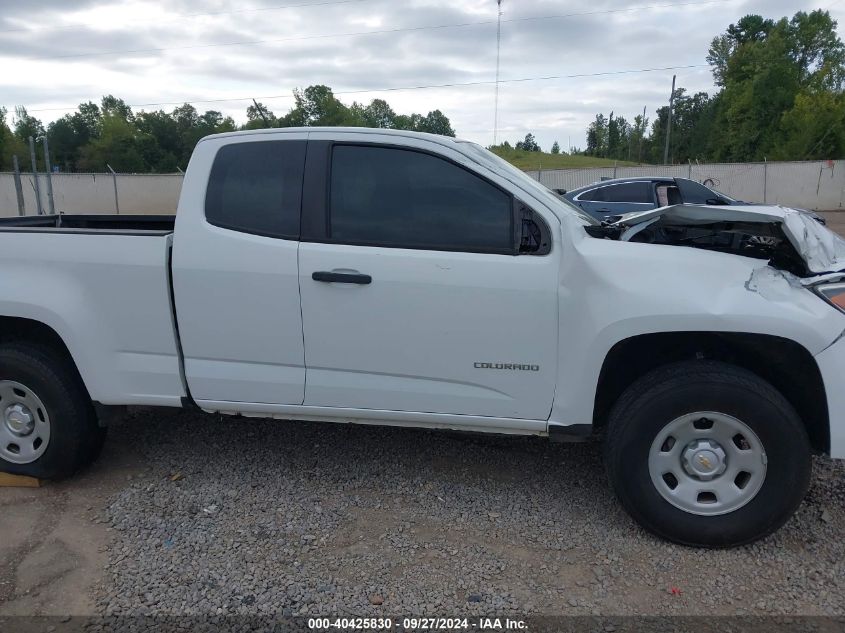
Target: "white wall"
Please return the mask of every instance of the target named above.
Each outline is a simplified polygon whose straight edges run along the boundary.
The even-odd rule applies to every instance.
[[[735,198],[750,202],[775,204],[819,210],[845,209],[845,160],[834,161],[663,166],[653,166],[529,171],[530,175],[549,187],[569,190],[597,181],[603,178],[658,175],[686,177],[702,182]],[[117,176],[120,214],[175,214],[183,176],[179,174],[165,175],[122,174]],[[106,214],[115,213],[114,185],[111,174],[52,174],[56,212],[77,214],[82,213]],[[12,174],[0,172],[0,216],[13,216],[19,213]],[[27,215],[37,214],[32,174],[21,174]],[[43,208],[48,213],[46,176],[42,174],[39,178]]]
[[[55,208],[57,212],[76,214],[115,214],[115,198],[113,178],[111,174],[52,174]],[[123,174],[117,176],[119,210],[121,214],[175,214],[182,182],[182,175],[145,175]],[[10,216],[19,214],[13,175],[8,173],[0,173],[0,216]],[[37,215],[37,208],[32,174],[23,173],[21,178],[27,215]],[[39,177],[40,192],[44,212],[48,214],[47,177],[42,173]]]
[[[832,210],[845,208],[845,160],[831,161],[689,165],[669,166],[654,166],[531,171],[527,173],[550,188],[571,190],[598,181],[602,178],[645,176],[666,176],[690,178],[708,185],[732,197],[749,202],[774,204],[818,210]]]

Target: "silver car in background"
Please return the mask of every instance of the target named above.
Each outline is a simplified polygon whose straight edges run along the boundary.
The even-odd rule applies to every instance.
[[[734,199],[705,185],[686,178],[658,177],[634,177],[601,181],[566,192],[557,191],[566,199],[599,221],[611,219],[624,214],[654,209],[679,204],[742,206],[748,206],[749,203]],[[813,211],[799,210],[808,214],[824,225],[824,219]]]

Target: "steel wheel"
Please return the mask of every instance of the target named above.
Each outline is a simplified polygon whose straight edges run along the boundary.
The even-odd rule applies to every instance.
[[[14,464],[29,464],[39,459],[45,452],[49,444],[51,427],[47,410],[41,400],[31,389],[20,383],[12,381],[0,381],[0,458]]]
[[[651,445],[648,464],[651,480],[663,498],[679,509],[695,515],[712,516],[730,513],[749,503],[759,492],[766,478],[767,458],[763,445],[752,429],[737,418],[721,413],[705,411],[687,414],[675,419],[664,427]]]

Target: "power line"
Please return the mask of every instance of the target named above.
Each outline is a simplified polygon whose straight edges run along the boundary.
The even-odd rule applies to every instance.
[[[701,68],[709,64],[692,64],[688,65],[669,66],[640,69],[632,69],[561,75],[553,75],[504,79],[500,79],[500,83],[516,83],[609,76]],[[394,92],[444,88],[469,87],[495,84],[495,80],[481,80],[470,82],[459,82],[396,87],[359,89],[343,91],[333,91],[333,95],[351,95],[378,92]],[[241,101],[251,101],[255,99],[267,100],[271,99],[292,98],[291,93],[279,95],[269,95],[254,97],[240,97],[209,99],[198,99],[186,101],[127,104],[131,107],[136,108],[159,106],[181,105],[185,103],[194,104],[219,103]],[[27,111],[31,113],[40,112],[74,110],[76,106],[33,109]]]
[[[449,24],[419,26],[377,30],[301,36],[262,40],[248,40],[224,43],[189,45],[185,46],[103,51],[62,55],[24,58],[30,61],[39,61],[73,59],[93,57],[188,50],[243,46],[253,46],[265,44],[359,36],[438,30],[496,24],[498,20],[484,20],[480,21]],[[735,1],[733,0],[705,0],[699,1],[652,5],[619,9],[588,11],[564,14],[512,18],[501,21],[507,23],[569,18],[634,12],[657,9],[707,5]]]
[[[211,12],[187,14],[178,14],[172,18],[165,20],[150,20],[146,23],[167,24],[197,17],[209,17],[236,14],[264,12],[298,8],[304,8],[330,6],[373,1],[371,0],[329,0],[321,2],[292,4],[263,7]],[[0,34],[4,33],[56,31],[81,30],[87,27],[82,24],[58,25],[29,28],[20,28],[0,30]],[[138,22],[133,22],[133,27],[137,26]]]

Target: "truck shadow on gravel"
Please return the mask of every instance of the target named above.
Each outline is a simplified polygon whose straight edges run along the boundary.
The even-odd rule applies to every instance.
[[[843,506],[843,467],[829,460],[817,460],[811,493],[796,517],[784,529],[760,544],[728,551],[705,551],[674,546],[647,535],[625,515],[608,489],[597,444],[559,445],[540,438],[491,437],[395,428],[229,418],[185,412],[137,409],[112,430],[106,449],[130,444],[144,463],[140,474],[111,499],[98,520],[113,530],[106,580],[96,593],[98,612],[112,614],[390,614],[514,612],[555,614],[704,613],[841,613],[845,600]]]

